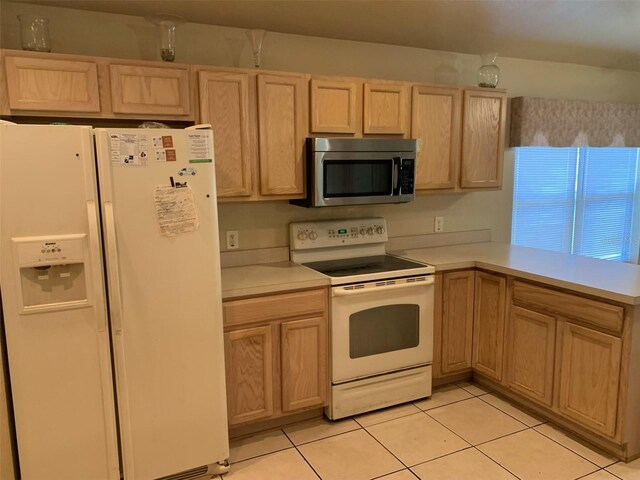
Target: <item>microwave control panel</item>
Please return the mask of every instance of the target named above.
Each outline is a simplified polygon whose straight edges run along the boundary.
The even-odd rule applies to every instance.
[[[353,219],[290,223],[290,249],[295,250],[322,248],[328,248],[338,246],[384,243],[388,240],[386,222],[384,218],[367,218],[363,219]]]

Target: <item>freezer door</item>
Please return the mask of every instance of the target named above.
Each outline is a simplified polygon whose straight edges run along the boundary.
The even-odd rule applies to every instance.
[[[97,129],[96,134],[110,307],[116,368],[116,379],[125,479],[148,479],[162,477],[226,459],[228,455],[219,251],[212,137],[211,131],[127,129]]]
[[[2,287],[2,303],[21,476],[22,480],[114,480],[120,477],[118,456],[114,397],[102,267],[92,131],[90,127],[18,125],[0,125],[0,279]]]

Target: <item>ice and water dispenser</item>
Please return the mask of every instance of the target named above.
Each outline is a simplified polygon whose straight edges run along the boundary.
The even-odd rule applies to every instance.
[[[86,234],[47,237],[36,237],[12,238],[14,255],[18,269],[18,282],[21,292],[19,299],[22,313],[75,308],[89,305],[88,268],[86,258]]]

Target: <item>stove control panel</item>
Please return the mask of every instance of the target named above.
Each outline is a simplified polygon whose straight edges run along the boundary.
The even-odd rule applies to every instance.
[[[296,250],[367,244],[382,243],[388,241],[386,222],[384,218],[367,218],[363,219],[353,219],[290,223],[290,249]]]

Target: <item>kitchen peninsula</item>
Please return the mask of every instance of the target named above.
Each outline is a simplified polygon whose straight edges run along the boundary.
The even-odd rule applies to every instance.
[[[632,332],[640,328],[640,268],[635,265],[610,262],[493,242],[411,249],[391,253],[435,266],[436,272],[434,347],[434,384],[445,384],[473,376],[475,380],[628,461],[640,454],[640,383],[633,379],[640,379],[640,336]],[[291,263],[281,263],[223,268],[223,296],[227,301],[254,298],[258,295],[322,288],[324,276]]]

